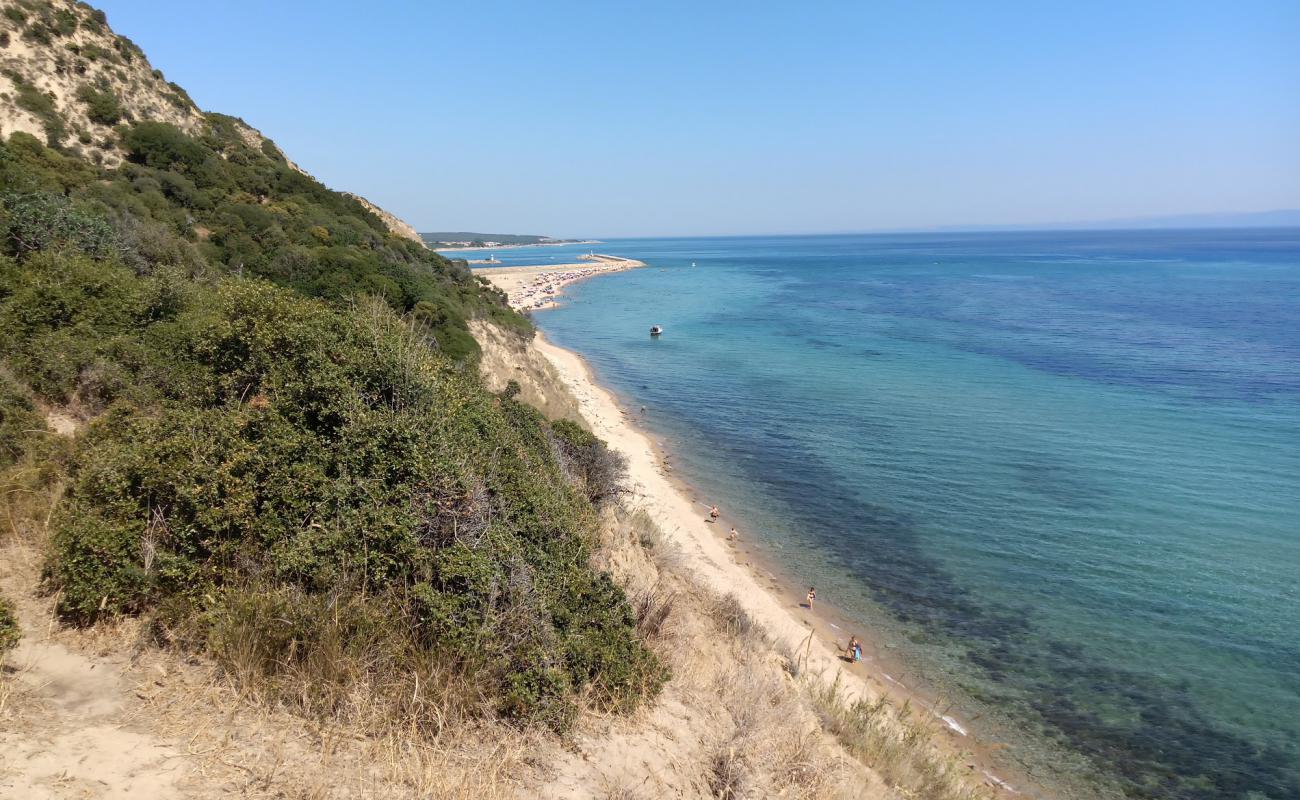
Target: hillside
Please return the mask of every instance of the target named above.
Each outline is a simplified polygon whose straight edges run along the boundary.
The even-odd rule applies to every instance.
[[[102,14],[79,5],[22,0],[5,4],[9,81],[47,104],[20,103],[0,152],[0,332],[5,421],[53,407],[90,425],[71,451],[47,452],[30,424],[19,424],[8,444],[11,464],[33,466],[65,489],[52,520],[46,580],[60,594],[56,613],[69,625],[90,625],[125,615],[148,615],[163,629],[233,666],[232,639],[259,638],[261,679],[274,685],[287,669],[326,645],[359,656],[378,647],[392,676],[423,677],[424,692],[472,687],[474,707],[560,729],[571,724],[578,693],[608,708],[631,708],[661,680],[655,659],[638,644],[623,594],[586,562],[595,524],[594,496],[572,477],[581,459],[600,455],[519,402],[490,394],[460,362],[478,353],[466,320],[479,317],[523,333],[529,326],[463,268],[393,233],[357,198],[330,191],[291,165],[273,144],[236,119],[161,100],[172,89],[155,78],[142,54],[108,29]],[[85,85],[116,103],[113,128],[87,118]],[[313,679],[302,704],[329,703],[327,681]],[[44,142],[31,134],[23,108],[39,105]],[[511,659],[490,658],[483,642],[510,643]],[[78,71],[90,48],[108,47],[88,68]],[[87,129],[91,145],[72,142]]]

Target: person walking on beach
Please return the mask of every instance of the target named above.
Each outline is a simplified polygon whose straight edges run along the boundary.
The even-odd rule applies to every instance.
[[[730,530],[728,540],[734,542],[738,537],[738,533],[734,525]]]
[[[810,587],[810,588],[806,596],[807,602],[807,606],[811,611],[813,608],[816,597],[815,587]]]
[[[719,508],[715,505],[710,508],[709,516],[712,520],[716,520],[719,518],[720,514]]]

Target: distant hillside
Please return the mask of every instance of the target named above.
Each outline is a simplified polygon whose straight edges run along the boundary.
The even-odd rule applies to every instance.
[[[502,234],[467,232],[423,232],[419,234],[427,245],[489,246],[494,245],[527,245],[549,243],[572,243],[580,240],[557,239],[548,236],[534,235]]]

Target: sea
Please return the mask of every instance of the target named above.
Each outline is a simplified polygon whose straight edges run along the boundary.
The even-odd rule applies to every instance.
[[[594,370],[670,454],[677,474],[742,524],[742,535],[781,570],[859,623],[884,654],[983,739],[995,743],[996,758],[1060,797],[1300,799],[1300,229],[979,233],[629,239],[592,245],[493,250],[504,265],[564,263],[589,250],[640,259],[649,266],[569,286],[562,307],[533,316],[548,338],[583,355]]]

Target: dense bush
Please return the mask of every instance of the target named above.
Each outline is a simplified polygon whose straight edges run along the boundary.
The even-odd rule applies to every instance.
[[[124,112],[116,95],[111,89],[105,88],[100,89],[87,85],[83,85],[77,90],[77,98],[86,105],[89,119],[93,122],[104,125],[114,125],[123,118]]]
[[[17,462],[22,455],[30,438],[45,430],[44,422],[27,396],[14,381],[4,374],[0,372],[0,469],[6,468]]]
[[[359,296],[380,296],[398,312],[414,312],[429,329],[434,342],[455,359],[474,358],[478,347],[468,332],[467,320],[481,315],[520,333],[531,333],[530,323],[507,308],[503,296],[478,282],[462,262],[452,262],[414,242],[393,235],[354,198],[330,190],[290,166],[275,147],[266,142],[250,147],[235,119],[211,113],[206,134],[195,138],[168,124],[144,120],[122,130],[121,142],[129,163],[106,171],[42,145],[31,137],[17,132],[0,146],[0,182],[15,195],[62,196],[68,220],[89,218],[113,221],[125,240],[129,233],[147,232],[147,250],[138,266],[163,253],[171,254],[167,262],[262,277],[305,294],[344,304]],[[52,212],[47,198],[41,210]]]
[[[557,454],[565,467],[575,478],[592,504],[600,507],[615,499],[626,490],[625,483],[627,464],[624,455],[610,449],[604,442],[572,421],[562,420],[552,424],[552,437]]]
[[[21,258],[37,252],[75,250],[97,258],[103,258],[119,250],[113,227],[101,218],[75,210],[67,199],[60,195],[48,193],[34,194],[11,194],[0,198],[0,233],[3,237],[6,252]]]
[[[486,392],[475,377],[427,346],[427,335],[375,300],[338,310],[256,281],[231,279],[207,287],[166,272],[142,276],[112,261],[46,253],[0,270],[0,350],[17,376],[51,398],[83,396],[92,365],[119,377],[100,389],[107,412],[83,437],[58,514],[49,573],[64,618],[86,624],[107,615],[162,609],[173,625],[198,626],[198,636],[223,653],[222,619],[269,591],[310,631],[323,599],[344,594],[374,599],[373,615],[396,621],[407,650],[427,653],[461,676],[472,676],[503,715],[563,727],[573,718],[575,696],[585,694],[607,708],[629,708],[663,681],[662,667],[636,640],[634,615],[620,589],[588,565],[596,515],[551,452],[553,433],[536,410]],[[258,646],[280,654],[260,661],[272,672],[311,652],[312,639],[292,632],[284,642],[266,641]]]
[[[16,646],[21,637],[21,632],[11,608],[5,598],[0,595],[0,659],[8,651]]]

